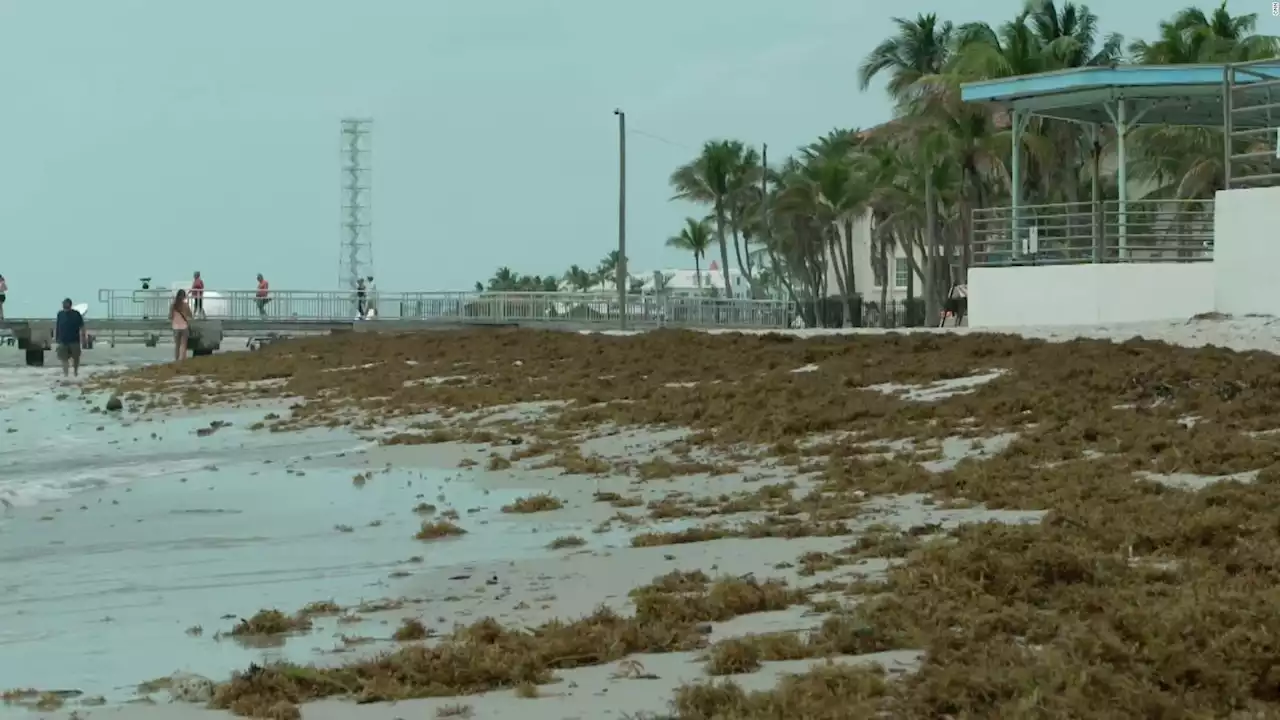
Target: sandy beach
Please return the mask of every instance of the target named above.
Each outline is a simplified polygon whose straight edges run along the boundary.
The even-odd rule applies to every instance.
[[[66,388],[51,373],[0,367],[0,499],[0,660],[9,716],[63,718],[395,718],[450,717],[607,718],[960,717],[1140,717],[1275,711],[1260,660],[1280,625],[1267,584],[1280,551],[1268,509],[1280,495],[1273,400],[1280,357],[1193,346],[1280,349],[1270,318],[1242,318],[1025,333],[1054,343],[963,330],[901,334],[802,331],[773,337],[666,332],[628,336],[495,331],[412,337],[319,338],[118,375],[101,373]],[[116,358],[130,368],[158,360],[143,353]],[[121,396],[123,412],[100,411],[109,396]]]

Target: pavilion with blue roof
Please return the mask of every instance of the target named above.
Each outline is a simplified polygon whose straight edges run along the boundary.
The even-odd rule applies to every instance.
[[[1101,127],[1110,126],[1115,130],[1119,203],[1116,213],[1117,252],[1104,253],[1101,222],[1090,222],[1092,247],[1076,246],[1076,253],[1063,255],[1057,262],[1094,262],[1131,260],[1126,235],[1133,235],[1127,172],[1126,135],[1135,127],[1157,125],[1219,127],[1224,129],[1223,153],[1228,187],[1280,184],[1275,141],[1280,123],[1280,59],[1244,63],[1158,66],[1126,65],[1080,68],[1004,79],[965,83],[961,89],[962,101],[992,104],[1011,112],[1014,151],[1011,156],[1011,215],[1003,222],[1010,227],[1004,236],[1016,247],[1024,231],[1020,222],[1022,171],[1022,135],[1030,119],[1036,116],[1074,122],[1087,126],[1096,143]],[[1236,153],[1244,139],[1252,140],[1252,152]],[[1100,204],[1095,177],[1093,206]],[[1257,150],[1260,143],[1271,145],[1270,151]]]

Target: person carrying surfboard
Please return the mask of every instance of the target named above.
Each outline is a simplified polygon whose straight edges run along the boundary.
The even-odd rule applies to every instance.
[[[81,350],[87,339],[83,316],[78,310],[74,309],[71,299],[67,298],[63,301],[61,311],[56,315],[55,332],[56,353],[62,365],[64,377],[68,375],[70,369],[78,378],[78,371],[81,355]]]
[[[257,276],[257,288],[255,301],[259,311],[261,318],[266,319],[267,316],[266,307],[270,300],[269,295],[269,284],[260,272]]]

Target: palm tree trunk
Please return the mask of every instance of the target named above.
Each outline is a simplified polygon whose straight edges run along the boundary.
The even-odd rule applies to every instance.
[[[723,206],[717,205],[715,213],[716,217],[717,235],[721,258],[721,269],[725,291],[726,299],[733,299],[732,287],[730,279],[730,269],[728,251],[725,232],[725,220]]]
[[[702,281],[700,267],[700,253],[694,252],[695,264],[695,270],[696,286],[698,289],[698,294],[701,295],[702,285]]]
[[[840,326],[844,327],[847,323],[851,323],[851,316],[849,300],[848,283],[846,275],[847,264],[841,262],[843,252],[840,246],[839,230],[833,223],[827,230],[828,238],[826,252],[834,269],[835,278],[842,305],[842,316]]]
[[[926,307],[925,325],[931,326],[936,325],[940,312],[940,304],[938,294],[939,274],[939,252],[937,232],[935,191],[933,182],[932,167],[926,169],[925,178],[925,265],[924,287]]]

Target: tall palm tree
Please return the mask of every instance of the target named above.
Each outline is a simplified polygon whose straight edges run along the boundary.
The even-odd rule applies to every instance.
[[[955,26],[950,22],[941,22],[935,13],[919,14],[913,21],[896,17],[891,20],[897,28],[895,35],[883,41],[869,52],[858,68],[858,83],[861,90],[867,90],[874,78],[884,73],[888,74],[887,88],[890,97],[900,102],[909,99],[921,79],[941,73],[947,67],[955,39]]]
[[[699,155],[691,161],[677,168],[668,181],[676,193],[672,198],[710,206],[720,252],[721,271],[726,297],[733,298],[730,271],[727,236],[731,221],[738,211],[739,194],[751,175],[745,168],[753,157],[743,143],[730,140],[713,140],[705,143]]]
[[[1158,37],[1155,41],[1136,40],[1129,45],[1129,51],[1136,61],[1143,64],[1172,64],[1234,62],[1268,58],[1280,55],[1280,41],[1274,36],[1256,34],[1257,15],[1253,13],[1233,16],[1228,12],[1225,0],[1207,16],[1200,8],[1192,6],[1180,11],[1170,19],[1159,24]]]
[[[1117,33],[1111,33],[1099,38],[1098,18],[1087,5],[1080,5],[1067,1],[1059,9],[1053,0],[1030,0],[1027,5],[1027,21],[1038,40],[1046,57],[1046,64],[1054,69],[1109,65],[1120,60],[1123,53],[1123,37]]]
[[[710,248],[712,240],[712,232],[708,221],[691,218],[686,218],[685,225],[676,236],[669,237],[665,244],[669,247],[689,252],[693,255],[695,263],[695,271],[697,287],[702,289],[701,261],[705,256],[706,251]]]

